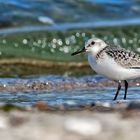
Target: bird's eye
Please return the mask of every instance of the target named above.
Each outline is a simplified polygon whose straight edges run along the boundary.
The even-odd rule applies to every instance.
[[[94,45],[96,43],[93,41],[92,40],[91,45]]]

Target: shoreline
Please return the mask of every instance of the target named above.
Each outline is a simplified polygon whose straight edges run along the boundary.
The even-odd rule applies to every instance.
[[[3,109],[0,109],[0,129],[3,131],[0,131],[0,136],[5,138],[5,140],[11,139],[13,140],[32,139],[41,140],[39,139],[67,140],[72,139],[70,138],[81,140],[93,139],[96,140],[102,139],[107,140],[112,140],[112,139],[116,140],[121,139],[125,140],[132,139],[137,139],[139,136],[140,126],[139,122],[140,112],[140,101],[124,102],[118,101],[118,103],[110,104],[105,103],[101,103],[95,104],[89,107],[86,107],[82,109],[74,108],[70,111],[66,111],[61,105],[59,108],[51,108],[49,111],[49,107],[43,103],[37,103],[32,107],[27,106],[23,108],[24,107],[16,107],[8,105],[3,105]],[[28,132],[27,136],[24,134]]]

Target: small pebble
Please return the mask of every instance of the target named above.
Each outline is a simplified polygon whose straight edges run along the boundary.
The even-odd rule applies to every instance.
[[[5,118],[2,116],[0,116],[0,129],[4,129],[8,128],[8,124],[6,118]]]
[[[130,102],[127,108],[129,110],[140,110],[140,101],[134,101]]]
[[[65,129],[72,132],[76,133],[80,135],[87,136],[91,135],[95,135],[101,132],[102,127],[101,126],[100,122],[96,120],[83,118],[70,118],[66,119],[66,120],[64,124]]]
[[[33,107],[37,107],[39,109],[45,109],[49,106],[48,105],[47,103],[42,101],[40,101],[36,102],[34,105],[33,103]]]
[[[97,106],[108,107],[108,108],[111,107],[111,103],[109,102],[96,102],[96,104]]]

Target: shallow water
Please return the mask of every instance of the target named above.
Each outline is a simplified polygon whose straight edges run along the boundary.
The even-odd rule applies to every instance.
[[[38,0],[34,1],[30,0],[8,0],[6,1],[2,0],[0,3],[0,13],[1,11],[0,24],[1,28],[0,33],[1,38],[0,41],[0,58],[17,58],[21,57],[37,59],[44,59],[56,61],[66,61],[85,60],[85,56],[81,55],[82,56],[73,57],[72,58],[70,54],[77,49],[83,47],[88,38],[95,37],[95,36],[113,44],[122,46],[122,47],[131,49],[137,52],[140,52],[140,48],[139,47],[140,43],[139,36],[140,32],[139,28],[140,20],[140,2],[132,0],[128,1],[122,0],[117,1],[117,2],[113,0],[109,1],[101,0],[80,0],[76,1],[72,0],[71,1],[55,0]],[[47,24],[52,21],[51,25]]]
[[[76,50],[84,46],[85,42],[88,39],[95,36],[113,44],[121,46],[128,49],[133,50],[139,53],[140,51],[140,25],[140,2],[133,0],[125,1],[127,0],[117,0],[119,1],[112,0],[108,1],[104,0],[70,0],[72,1],[54,0],[1,0],[0,3],[0,29],[0,63],[1,67],[0,72],[0,76],[5,77],[15,77],[13,78],[0,78],[0,103],[10,103],[18,105],[31,105],[38,101],[44,101],[51,105],[65,104],[69,105],[89,104],[95,101],[100,101],[102,102],[107,101],[112,102],[117,86],[115,83],[96,75],[94,76],[82,76],[85,75],[93,74],[92,70],[88,67],[87,63],[86,55],[81,55],[73,57],[70,54]],[[128,100],[134,100],[140,98],[139,92],[140,88],[139,80],[132,82],[131,80],[128,96]],[[118,99],[123,99],[124,90],[122,90],[119,95]],[[73,75],[75,77],[68,77]],[[79,64],[78,62],[83,62]]]
[[[127,24],[131,23],[136,24],[140,23],[140,3],[139,1],[131,0],[128,1],[124,0],[116,0],[118,1],[112,0],[108,1],[104,0],[76,0],[78,1],[73,0],[69,1],[59,0],[5,0],[1,0],[0,3],[0,11],[1,15],[0,20],[0,26],[3,27],[22,26],[31,25],[35,25],[52,24],[50,25],[57,24],[62,24],[65,26],[70,26],[68,27],[80,25],[80,27],[84,26],[84,25],[89,23],[94,26],[94,24],[97,25],[104,26],[104,25],[106,21],[106,25],[110,24]]]
[[[1,77],[0,82],[2,86],[7,87],[5,89],[0,91],[0,102],[3,103],[14,104],[22,106],[25,105],[31,105],[39,101],[41,101],[45,102],[49,105],[51,105],[51,106],[64,104],[68,106],[83,105],[87,105],[98,101],[102,102],[106,102],[107,101],[111,103],[116,91],[117,85],[116,83],[110,83],[110,81],[102,77],[98,76],[85,76],[77,78],[75,77],[67,77],[59,75],[55,75],[47,76],[43,76],[33,77],[21,79],[22,78],[2,78]],[[136,100],[140,98],[140,92],[139,94],[140,87],[136,85],[139,83],[134,81],[135,85],[133,86],[132,82],[130,82],[130,87],[128,91],[128,94],[127,99],[130,100]],[[118,97],[118,101],[119,100],[123,99],[124,92],[124,88],[123,87]],[[43,87],[40,86],[41,81],[43,83],[47,83],[51,82],[51,87],[47,88],[47,84]],[[20,84],[22,84],[22,88],[17,89],[14,87],[20,87]],[[29,84],[32,88],[28,88]],[[10,88],[7,86],[12,85]],[[64,84],[65,82],[65,86],[61,86]],[[36,82],[36,86],[35,84],[34,82]],[[31,85],[34,85],[34,87],[32,86]]]
[[[34,91],[25,91],[11,92],[5,91],[1,92],[0,101],[2,103],[14,104],[22,106],[25,105],[31,105],[39,101],[41,101],[45,102],[50,105],[59,105],[63,104],[70,105],[87,105],[98,101],[103,102],[112,102],[113,100],[116,89],[117,88],[109,87],[108,88],[98,89],[93,88],[91,89],[86,88],[84,89],[64,90],[60,90]],[[140,98],[140,94],[139,92],[140,88],[136,87],[134,87],[129,89],[129,94],[128,92],[127,100],[136,100]],[[123,91],[121,91],[119,97],[118,95],[118,100],[122,100],[123,98]]]

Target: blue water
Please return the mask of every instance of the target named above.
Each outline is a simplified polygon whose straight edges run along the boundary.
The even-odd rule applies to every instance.
[[[56,29],[63,30],[73,28],[93,27],[97,27],[121,25],[140,25],[140,1],[136,0],[80,0],[17,0],[0,0],[0,34],[8,33],[29,31],[36,30],[48,30],[52,31]],[[64,89],[34,90],[14,90],[0,90],[0,103],[10,103],[20,105],[30,105],[38,101],[44,101],[51,105],[62,104],[66,103],[69,104],[86,104],[91,103],[95,101],[112,101],[117,87],[112,86],[108,87],[94,87],[86,88]],[[47,77],[43,77],[31,78],[28,77],[24,79],[10,78],[0,78],[0,85],[14,84],[19,82],[27,83],[31,83],[35,80],[43,81],[47,81],[49,80],[57,84],[64,80],[65,82],[71,80],[68,78],[63,78],[62,76],[54,75],[48,75]],[[128,95],[128,100],[140,99],[140,95],[139,93],[140,87],[135,86],[129,88]],[[82,77],[79,79],[71,79],[75,82],[86,82],[88,80]],[[94,77],[89,80],[95,82],[100,82],[100,79]],[[123,99],[124,91],[122,90],[119,95],[118,99]],[[130,42],[132,39],[130,36]]]
[[[104,0],[81,0],[77,1],[73,0],[68,1],[60,0],[0,0],[0,27],[4,28],[9,27],[25,26],[46,25],[50,25],[58,28],[60,24],[61,28],[70,28],[86,26],[93,26],[118,25],[136,24],[140,24],[140,1],[132,0],[112,0],[108,1]]]
[[[42,101],[47,103],[50,105],[57,105],[64,104],[71,105],[88,104],[93,103],[98,101],[103,102],[112,102],[116,91],[116,88],[114,87],[106,87],[102,88],[86,88],[82,89],[64,90],[52,90],[34,91],[17,91],[13,92],[7,91],[2,91],[0,94],[0,102],[3,103],[14,104],[23,106],[24,105],[31,105],[39,101]],[[140,92],[139,94],[140,87],[130,87],[128,92],[127,99],[128,100],[135,100],[140,99]],[[122,90],[119,95],[117,99],[118,100],[122,100],[124,95],[124,90]]]
[[[103,102],[112,102],[117,88],[117,82],[114,86],[112,83],[109,87],[105,85],[110,82],[110,81],[100,76],[91,76],[73,77],[67,77],[60,75],[45,75],[43,76],[30,77],[22,78],[0,78],[0,85],[7,86],[6,90],[1,90],[0,93],[0,103],[8,103],[22,106],[31,105],[39,101],[43,101],[52,106],[57,105],[64,104],[69,106],[78,105],[87,105],[98,101]],[[131,86],[132,82],[129,82],[130,86],[128,90],[127,100],[135,100],[140,99],[140,92],[139,94],[140,87],[135,85]],[[38,85],[38,83],[43,82],[50,82],[50,80],[53,85],[52,88],[46,89],[47,88],[41,89],[37,88],[37,89],[29,89],[28,90],[27,85],[32,85],[35,81]],[[56,85],[61,85],[65,83],[67,83],[67,85],[71,85],[72,83],[81,85],[80,86],[80,87],[69,88],[56,88]],[[117,99],[118,100],[122,100],[124,95],[124,88],[123,86]],[[24,89],[20,90],[16,90],[15,85],[18,85],[16,84],[21,84]],[[87,83],[89,83],[90,86],[86,85],[87,86],[83,86]],[[12,88],[8,88],[8,85],[12,85]],[[90,85],[90,84],[94,83],[94,87]],[[136,83],[138,82],[133,82]]]

